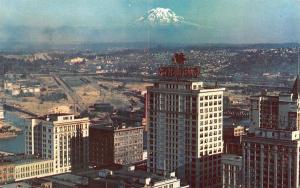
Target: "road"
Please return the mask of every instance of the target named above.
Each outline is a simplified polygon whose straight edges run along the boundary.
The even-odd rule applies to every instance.
[[[60,76],[56,75],[52,75],[53,78],[56,82],[59,87],[63,89],[66,94],[67,94],[68,98],[72,100],[74,105],[76,106],[76,112],[78,112],[80,113],[84,111],[88,108],[81,97],[77,95],[77,93],[63,80]]]

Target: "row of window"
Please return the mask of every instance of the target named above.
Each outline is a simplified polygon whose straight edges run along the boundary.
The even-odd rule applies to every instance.
[[[223,98],[222,97],[222,95],[218,94],[220,95],[214,95],[200,96],[199,100],[202,101],[205,99],[206,100],[219,99]]]

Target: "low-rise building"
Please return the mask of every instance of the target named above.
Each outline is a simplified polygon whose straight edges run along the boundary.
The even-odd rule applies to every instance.
[[[2,188],[53,188],[52,183],[52,182],[39,181],[41,180],[39,179],[33,179],[33,180],[18,182],[11,183],[5,184],[0,186]]]
[[[40,180],[52,183],[53,187],[64,188],[87,188],[89,183],[88,178],[89,177],[84,177],[82,176],[69,173],[63,173],[65,174],[61,174],[48,177],[41,178]]]
[[[93,178],[90,182],[89,187],[106,187],[113,188],[124,187],[147,188],[188,188],[188,185],[181,185],[181,181],[175,176],[175,172],[163,175],[159,175],[144,171],[139,170],[135,170],[134,166],[126,166],[119,170],[113,171],[105,169],[99,171],[99,177]]]
[[[17,156],[6,156],[1,158],[0,163],[0,184],[3,183],[7,183],[11,182],[24,180],[34,178],[49,176],[54,174],[53,164],[53,160],[49,159],[45,159],[34,157],[36,156],[28,155],[19,155]]]
[[[0,184],[2,184],[8,182],[13,182],[15,180],[14,175],[14,173],[15,165],[10,163],[5,163],[0,161]]]
[[[26,160],[17,161],[15,165],[14,175],[15,181],[26,180],[26,179],[37,178],[53,175],[54,173],[53,160],[51,159],[24,159]]]
[[[13,78],[15,79],[9,79],[4,82],[4,90],[8,91],[9,92],[14,96],[22,94],[30,93],[34,94],[35,93],[40,93],[41,91],[41,84],[36,81],[37,80],[32,80],[28,79],[22,80],[18,78]]]

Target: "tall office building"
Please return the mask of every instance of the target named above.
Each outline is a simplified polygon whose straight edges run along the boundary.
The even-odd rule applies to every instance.
[[[251,102],[251,119],[256,127],[253,131],[254,133],[246,136],[243,140],[243,180],[245,188],[256,187],[260,188],[267,187],[279,187],[292,188],[300,186],[299,178],[300,174],[299,167],[300,135],[299,127],[300,113],[300,100],[298,99],[300,90],[300,81],[298,76],[291,93],[287,94],[281,94],[278,96],[269,96],[265,94],[256,97],[252,97]]]
[[[223,96],[224,88],[210,87],[206,87],[199,79],[200,70],[199,67],[188,66],[184,65],[184,58],[183,54],[175,54],[173,59],[174,65],[159,68],[159,79],[155,82],[153,86],[147,88],[147,92],[148,152],[148,159],[147,164],[148,170],[155,173],[176,171],[178,177],[189,183],[191,187],[214,187],[221,182],[221,155],[223,147],[222,131],[223,119]]]
[[[48,115],[43,118],[32,119],[32,124],[28,125],[25,130],[25,153],[38,156],[47,159],[52,159],[53,163],[54,173],[61,173],[68,172],[74,170],[86,168],[88,167],[88,156],[89,152],[88,147],[89,125],[89,118],[77,118],[73,115],[65,114],[54,114],[52,115]]]
[[[131,125],[127,126],[126,124],[106,123],[100,123],[94,125],[90,127],[89,140],[89,149],[90,165],[94,166],[99,167],[107,166],[115,164],[119,164],[123,165],[128,164],[132,164],[143,160],[143,127]]]

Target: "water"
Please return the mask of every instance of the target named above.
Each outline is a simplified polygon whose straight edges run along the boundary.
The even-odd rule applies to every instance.
[[[14,153],[24,153],[25,151],[24,131],[24,129],[25,125],[29,123],[30,121],[27,119],[22,118],[18,113],[12,112],[8,112],[8,110],[5,114],[5,121],[8,122],[9,122],[15,126],[22,129],[23,133],[16,136],[18,137],[16,137],[4,139],[0,139],[0,151],[4,151]]]

